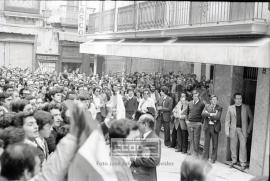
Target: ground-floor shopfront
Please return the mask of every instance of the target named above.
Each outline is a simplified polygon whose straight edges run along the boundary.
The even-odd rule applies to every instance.
[[[69,72],[76,71],[78,68],[80,73],[85,73],[88,75],[93,73],[94,63],[94,57],[87,54],[81,54],[79,51],[79,43],[77,42],[64,41],[60,41],[59,48],[59,63],[57,69],[58,72],[68,71]]]
[[[269,113],[270,109],[269,102],[270,96],[270,86],[269,82],[270,72],[270,68],[256,68],[236,66],[220,65],[215,65],[214,88],[215,95],[218,95],[220,104],[223,108],[223,112],[221,118],[222,129],[225,125],[225,118],[228,106],[233,103],[233,93],[239,92],[243,94],[243,102],[248,105],[249,105],[254,116],[253,129],[252,134],[248,135],[247,142],[247,157],[249,165],[248,172],[254,175],[269,175],[269,171],[265,171],[269,169],[269,121],[270,117]],[[231,160],[230,143],[230,139],[225,137],[225,129],[221,130],[219,137],[218,160],[227,164]]]
[[[219,102],[223,109],[221,120],[222,126],[222,130],[219,136],[218,160],[224,163],[230,162],[230,154],[229,139],[225,136],[224,121],[228,106],[233,103],[233,94],[236,92],[242,92],[244,96],[244,103],[249,104],[254,114],[253,130],[248,139],[248,144],[247,142],[249,166],[248,172],[254,175],[269,175],[269,137],[270,107],[269,103],[270,97],[270,42],[269,38],[259,38],[231,40],[189,42],[178,42],[174,44],[150,43],[143,44],[135,43],[126,43],[90,42],[82,44],[80,48],[80,53],[86,53],[95,55],[95,65],[94,72],[98,73],[102,71],[106,72],[114,70],[130,72],[139,71],[151,72],[153,71],[166,72],[178,70],[184,73],[195,73],[199,71],[200,75],[206,74],[213,79],[214,85],[214,92],[219,98]]]
[[[37,68],[40,67],[45,72],[51,73],[57,70],[57,66],[59,66],[59,57],[58,55],[46,54],[36,54],[36,60]]]
[[[35,52],[34,48],[35,36],[33,35],[28,35],[12,33],[0,33],[0,66],[9,66],[14,67],[29,68],[31,69],[35,67]]]

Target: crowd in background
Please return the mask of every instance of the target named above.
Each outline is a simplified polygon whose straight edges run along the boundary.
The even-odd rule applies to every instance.
[[[156,73],[136,73],[128,74],[122,73],[106,75],[96,75],[88,76],[77,71],[58,73],[47,73],[39,70],[34,72],[27,69],[0,67],[0,121],[1,173],[2,179],[11,180],[58,180],[51,177],[64,179],[67,174],[69,180],[85,180],[94,176],[86,169],[95,170],[94,165],[90,169],[84,151],[84,144],[90,146],[94,152],[104,151],[102,144],[99,148],[94,141],[87,142],[89,135],[95,136],[96,130],[100,130],[103,138],[97,137],[104,141],[104,145],[110,143],[110,138],[158,138],[162,129],[164,133],[164,145],[175,149],[176,151],[198,156],[201,125],[203,119],[209,119],[209,128],[213,124],[215,133],[209,132],[209,142],[211,136],[216,146],[212,154],[216,154],[217,148],[217,137],[220,130],[216,125],[220,118],[222,107],[216,106],[218,98],[214,95],[213,82],[204,76],[198,81],[195,74],[186,74],[171,72],[166,74]],[[98,171],[95,175],[96,180],[105,180],[106,175],[112,180],[153,180],[157,179],[156,167],[160,161],[160,157],[155,159],[150,158],[146,159],[132,158],[129,166],[113,167],[113,171],[109,170]],[[15,157],[23,159],[32,159],[32,160],[24,160],[26,164],[20,165],[22,161],[10,163]],[[39,159],[32,165],[33,159],[29,154],[36,155]],[[204,151],[203,157],[208,160],[209,154]],[[212,163],[216,161],[216,155],[211,155]],[[11,167],[24,167],[25,168],[11,170]],[[112,160],[119,162],[119,158],[112,158]],[[25,173],[23,169],[28,170],[29,174]],[[208,150],[209,151],[209,145],[204,145]],[[78,149],[80,154],[75,154]],[[33,168],[37,166],[42,169]]]

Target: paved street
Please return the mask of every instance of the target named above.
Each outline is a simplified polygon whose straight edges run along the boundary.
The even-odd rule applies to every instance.
[[[160,166],[159,165],[157,169],[158,175],[158,181],[175,181],[175,180],[179,181],[180,179],[180,167],[182,162],[183,162],[187,155],[180,153],[175,152],[173,148],[168,148],[163,145],[162,148],[162,154]],[[254,177],[250,175],[233,168],[233,169],[229,168],[228,165],[223,164],[218,162],[216,162],[216,163],[211,166],[213,166],[212,171],[216,176],[216,177],[215,181],[247,181],[249,180]]]

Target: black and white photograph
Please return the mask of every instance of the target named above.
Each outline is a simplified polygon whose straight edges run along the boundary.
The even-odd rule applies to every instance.
[[[269,181],[270,93],[270,3],[266,1],[115,1],[102,0],[98,1],[86,0],[0,0],[0,181]]]

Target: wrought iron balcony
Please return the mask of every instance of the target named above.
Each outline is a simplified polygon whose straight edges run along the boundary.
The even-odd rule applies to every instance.
[[[133,5],[128,5],[130,6],[126,6],[119,8],[118,7],[117,22],[117,31],[121,31],[134,30],[136,25],[135,19],[134,17],[136,16],[135,12],[135,6]]]
[[[90,33],[101,32],[105,32],[109,31],[110,32],[114,31],[115,19],[115,11],[113,10],[106,10],[108,11],[104,11],[101,13],[93,13],[89,15],[89,19],[88,32]]]
[[[114,9],[109,11],[105,11],[100,13],[90,14],[89,21],[89,33],[109,31],[125,32],[134,31],[157,30],[162,30],[201,27],[207,27],[223,25],[235,25],[250,22],[257,23],[259,22],[266,23],[266,17],[269,16],[268,4],[264,2],[205,2],[175,1],[144,1],[146,2],[136,3],[131,5],[118,8],[116,14]],[[114,24],[115,13],[117,19],[116,24]]]
[[[145,1],[147,2],[139,3],[138,6],[138,28],[139,30],[148,29],[155,29],[164,28],[164,27],[166,24],[166,13],[167,13],[166,9],[167,5],[166,7],[167,2],[165,1]]]

